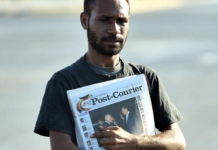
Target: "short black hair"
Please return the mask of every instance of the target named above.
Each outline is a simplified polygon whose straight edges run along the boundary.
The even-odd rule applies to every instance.
[[[124,106],[123,104],[122,109],[126,109],[129,110],[127,106],[125,104]]]
[[[84,0],[84,13],[88,15],[89,17],[91,14],[92,4],[96,1],[94,0]],[[126,0],[127,4],[128,2],[129,8],[130,6],[129,0]]]

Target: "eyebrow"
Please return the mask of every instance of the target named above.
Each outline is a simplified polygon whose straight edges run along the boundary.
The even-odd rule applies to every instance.
[[[101,15],[103,16],[98,16],[98,18],[104,18],[111,19],[115,17],[113,16]],[[128,18],[127,16],[119,15],[118,19],[119,18],[129,19]]]
[[[101,15],[103,16],[98,16],[98,18],[106,18],[111,19],[115,17],[113,16]]]

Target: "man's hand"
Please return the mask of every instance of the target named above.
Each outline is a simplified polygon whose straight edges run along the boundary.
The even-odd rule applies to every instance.
[[[168,150],[184,150],[186,147],[186,143],[183,135],[177,123],[173,123],[162,130],[162,133],[156,135],[150,136],[135,135],[127,132],[121,128],[117,126],[113,127],[102,127],[101,125],[100,129],[103,131],[95,133],[90,137],[95,138],[100,138],[100,144],[102,144],[105,149],[112,149],[117,150],[115,149],[124,150],[145,150],[143,149],[150,150],[155,150],[159,149]]]
[[[127,132],[121,128],[117,126],[109,127],[104,127],[100,126],[101,132],[98,132],[92,135],[91,137],[94,138],[101,138],[99,142],[102,144],[105,149],[112,149],[117,150],[115,149],[124,150],[132,150],[136,149],[137,141],[135,135],[133,135]]]

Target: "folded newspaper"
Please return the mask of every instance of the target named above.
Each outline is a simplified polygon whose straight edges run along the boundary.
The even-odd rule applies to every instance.
[[[85,150],[104,150],[98,139],[94,138],[90,138],[90,135],[96,132],[99,132],[99,126],[109,127],[110,126],[117,126],[121,127],[128,132],[133,134],[146,135],[155,135],[155,130],[153,112],[150,97],[146,80],[144,75],[137,75],[119,79],[117,79],[76,89],[67,91],[68,98],[71,109],[74,117],[75,125],[75,129],[78,145],[79,148]]]

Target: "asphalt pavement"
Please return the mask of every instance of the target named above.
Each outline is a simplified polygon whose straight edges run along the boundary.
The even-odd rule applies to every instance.
[[[173,102],[180,111],[184,118],[179,123],[187,142],[187,150],[216,150],[218,145],[217,143],[218,123],[217,111],[218,101],[218,49],[218,2],[212,3],[184,5],[184,7],[155,12],[135,14],[131,15],[131,19],[130,30],[127,42],[120,56],[128,61],[149,66],[156,70]],[[5,150],[44,150],[49,149],[49,138],[39,136],[33,133],[34,126],[37,118],[46,84],[53,73],[73,63],[87,51],[87,44],[86,33],[82,28],[79,21],[79,16],[30,16],[21,14],[17,16],[0,16],[0,120],[0,149]]]

